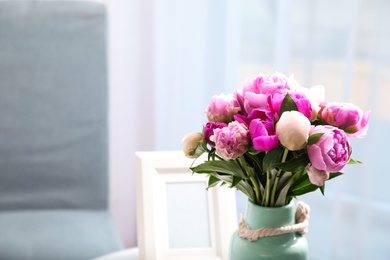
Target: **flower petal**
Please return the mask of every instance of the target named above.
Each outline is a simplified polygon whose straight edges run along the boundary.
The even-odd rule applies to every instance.
[[[323,159],[323,154],[322,156],[321,148],[315,144],[309,146],[308,149],[310,148],[310,152],[309,154],[310,160],[314,167],[315,167],[320,170],[325,170],[327,166]]]
[[[279,145],[279,141],[277,136],[276,135],[272,135],[270,136],[260,136],[252,140],[254,148],[259,151],[269,151],[275,148]]]
[[[307,170],[309,179],[312,184],[319,186],[323,186],[325,182],[325,181],[329,179],[329,172],[328,172],[321,170],[316,169],[312,164],[309,164],[305,169]]]

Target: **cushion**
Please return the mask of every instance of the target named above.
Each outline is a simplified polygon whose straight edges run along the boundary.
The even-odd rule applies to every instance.
[[[58,210],[41,210],[39,211],[13,211],[0,213],[0,258],[10,260],[87,260],[95,258],[99,256],[113,252],[121,248],[121,243],[118,238],[115,228],[112,224],[112,220],[107,211]]]

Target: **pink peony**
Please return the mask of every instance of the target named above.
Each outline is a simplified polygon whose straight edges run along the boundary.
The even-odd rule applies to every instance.
[[[314,144],[307,146],[308,155],[312,165],[317,169],[322,171],[331,172],[337,172],[341,170],[348,162],[350,158],[351,150],[347,137],[344,131],[335,127],[327,125],[319,125],[312,128],[310,135],[319,133],[323,133],[320,139]]]
[[[361,138],[365,136],[368,129],[368,123],[370,112],[370,110],[364,114],[360,108],[350,103],[333,103],[322,102],[320,105],[320,109],[318,115],[325,123],[338,127],[342,129],[346,132],[348,136]]]
[[[240,110],[240,106],[238,102],[233,96],[234,95],[226,95],[220,94],[222,95],[217,95],[213,96],[209,104],[206,109],[206,115],[209,121],[214,122],[223,122],[227,123],[233,120],[233,116],[239,112]]]
[[[229,160],[235,159],[246,152],[249,142],[249,133],[248,129],[245,125],[235,121],[229,123],[227,127],[219,128],[214,129],[214,134],[210,138],[211,141],[215,143],[216,153],[224,159]]]
[[[260,75],[254,78],[246,80],[243,86],[242,93],[236,93],[237,97],[238,96],[242,95],[236,99],[242,100],[243,106],[247,114],[251,114],[252,111],[256,109],[268,109],[268,105],[267,100],[268,96],[277,93],[283,93],[290,89],[288,84],[288,80],[283,74],[279,73],[274,74],[269,76]]]

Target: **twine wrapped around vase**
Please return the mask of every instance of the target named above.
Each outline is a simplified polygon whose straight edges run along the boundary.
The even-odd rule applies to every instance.
[[[275,236],[288,233],[297,232],[303,234],[307,232],[309,223],[308,220],[309,218],[310,206],[300,200],[297,205],[295,216],[296,224],[275,228],[262,228],[255,230],[251,230],[247,225],[245,221],[244,217],[241,217],[238,229],[238,233],[239,237],[246,239],[252,242],[257,240],[263,237]]]

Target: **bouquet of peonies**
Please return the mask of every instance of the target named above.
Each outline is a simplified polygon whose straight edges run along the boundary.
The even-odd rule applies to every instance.
[[[324,87],[318,86],[307,89],[300,86],[294,79],[285,77],[281,72],[270,75],[263,75],[247,80],[241,89],[229,95],[214,95],[205,112],[208,120],[201,133],[188,133],[182,140],[183,151],[187,157],[197,158],[204,153],[208,153],[207,160],[190,169],[195,173],[208,175],[208,186],[228,185],[241,191],[255,204],[270,207],[287,205],[294,197],[320,189],[324,195],[325,181],[341,175],[341,171],[347,163],[360,163],[351,158],[351,147],[348,138],[360,138],[366,135],[370,112],[363,113],[359,107],[349,103],[332,103],[324,101]]]

